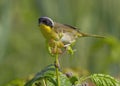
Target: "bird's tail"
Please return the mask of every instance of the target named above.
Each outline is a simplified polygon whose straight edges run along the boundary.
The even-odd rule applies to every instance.
[[[97,35],[84,33],[80,32],[78,34],[79,37],[89,37],[102,38],[106,38],[103,36]]]

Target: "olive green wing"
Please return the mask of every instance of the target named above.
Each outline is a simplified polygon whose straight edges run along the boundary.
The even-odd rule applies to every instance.
[[[65,24],[55,23],[54,28],[56,32],[63,32],[61,33],[69,32],[74,34],[78,33],[78,32],[77,28],[75,28],[69,25]]]
[[[73,34],[74,35],[76,35],[80,37],[91,37],[102,38],[106,38],[103,36],[92,34],[84,33],[79,31],[79,29],[70,25],[65,24],[55,23],[55,27],[54,25],[55,30],[57,33],[61,32],[66,33],[64,32],[69,32]]]

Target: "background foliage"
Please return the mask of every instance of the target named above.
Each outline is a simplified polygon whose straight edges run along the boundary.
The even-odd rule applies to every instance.
[[[6,83],[13,79],[19,78],[21,77],[25,77],[31,74],[35,73],[39,71],[49,64],[52,63],[54,58],[50,58],[50,56],[47,51],[46,47],[45,40],[41,34],[40,31],[38,27],[38,18],[42,16],[46,16],[50,17],[54,20],[63,23],[70,24],[70,25],[78,27],[83,32],[99,34],[107,36],[107,39],[104,40],[92,38],[84,38],[78,39],[77,43],[75,47],[77,50],[75,54],[76,55],[70,56],[66,55],[61,59],[61,63],[64,68],[69,67],[79,69],[86,69],[91,73],[106,73],[115,76],[119,76],[120,72],[120,33],[119,35],[120,29],[120,1],[118,0],[0,0],[0,84],[1,86]]]

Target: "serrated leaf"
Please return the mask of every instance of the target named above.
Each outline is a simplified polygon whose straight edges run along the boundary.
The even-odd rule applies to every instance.
[[[54,65],[50,65],[48,66],[43,70],[37,73],[34,78],[26,83],[25,86],[32,86],[32,85],[35,81],[40,80],[45,78],[49,78],[50,76],[50,78],[54,76],[54,72],[55,70]]]
[[[60,76],[60,85],[63,86],[71,86],[72,84],[69,79],[69,78],[66,77],[66,75],[61,73]]]
[[[120,86],[120,82],[118,81],[114,78],[109,75],[101,74],[94,74],[90,76],[90,78],[96,85],[97,86]]]
[[[41,81],[45,80],[45,84],[47,84],[49,86],[56,86],[57,82],[56,81],[56,76],[55,69],[54,65],[51,65],[45,68],[45,69],[40,72],[36,74],[34,78],[26,83],[25,86],[37,86],[35,85],[37,80],[38,84],[38,85],[44,83]],[[66,75],[59,71],[60,85],[63,86],[71,86],[72,85],[69,79]]]

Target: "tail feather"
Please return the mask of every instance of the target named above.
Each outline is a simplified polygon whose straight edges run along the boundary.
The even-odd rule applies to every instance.
[[[84,33],[79,32],[78,36],[81,37],[89,37],[102,38],[106,38],[103,36],[97,35]]]

